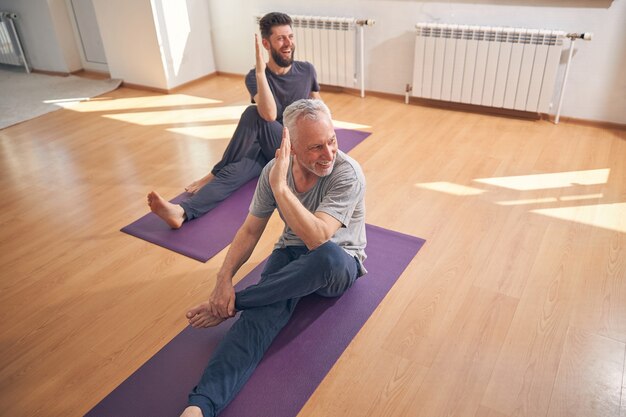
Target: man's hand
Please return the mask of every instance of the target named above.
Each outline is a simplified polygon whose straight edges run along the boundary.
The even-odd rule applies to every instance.
[[[227,280],[222,280],[218,278],[218,280],[209,300],[211,315],[225,319],[235,316],[235,293],[234,288],[231,282]]]
[[[291,143],[288,129],[284,126],[282,140],[280,148],[276,150],[275,158],[275,162],[269,174],[269,181],[273,192],[277,193],[281,187],[287,185],[287,175],[289,168],[291,149]]]
[[[255,67],[257,73],[264,73],[266,68],[266,64],[262,53],[262,48],[261,41],[259,38],[258,34],[255,34],[255,45],[256,59],[256,63]]]

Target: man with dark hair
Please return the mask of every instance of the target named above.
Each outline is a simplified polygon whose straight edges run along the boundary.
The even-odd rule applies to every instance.
[[[189,405],[180,417],[213,417],[222,411],[249,378],[273,340],[290,319],[299,299],[313,293],[326,297],[338,297],[351,287],[357,278],[367,272],[363,266],[366,242],[365,227],[365,178],[358,163],[338,149],[330,112],[322,101],[304,99],[294,103],[285,110],[285,127],[280,148],[276,152],[276,157],[263,169],[246,219],[236,235],[217,277],[216,285],[208,301],[189,310],[186,316],[192,326],[197,328],[212,327],[242,311],[241,315],[229,330],[214,352],[198,384],[189,395]],[[235,293],[232,281],[234,275],[249,258],[276,208],[285,224],[284,230],[265,266],[258,283]]]
[[[282,13],[274,12],[266,15],[260,20],[261,41],[255,34],[256,65],[247,75],[245,81],[253,103],[243,113],[232,138],[225,151],[221,161],[217,163],[209,174],[184,189],[194,195],[179,204],[172,204],[153,191],[148,194],[147,198],[150,209],[174,229],[180,228],[184,222],[203,215],[251,179],[257,177],[267,162],[272,159],[280,144],[282,133],[282,115],[285,108],[296,100],[307,98],[320,98],[315,69],[309,62],[294,61],[295,44],[291,17]],[[269,52],[269,61],[265,63],[262,56],[261,46]]]

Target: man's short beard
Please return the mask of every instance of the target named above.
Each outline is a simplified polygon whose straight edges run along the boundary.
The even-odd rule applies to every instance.
[[[292,65],[295,50],[295,46],[293,44],[291,47],[291,54],[290,58],[286,59],[284,59],[276,49],[272,48],[271,49],[272,58],[279,67],[286,68]]]

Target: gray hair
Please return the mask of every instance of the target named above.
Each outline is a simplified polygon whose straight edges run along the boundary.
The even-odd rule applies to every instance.
[[[314,121],[320,120],[322,117],[326,116],[330,122],[332,119],[331,112],[323,101],[319,99],[300,99],[287,107],[283,114],[283,118],[284,126],[288,128],[292,142],[296,142],[298,139],[297,122],[302,119],[306,119]]]

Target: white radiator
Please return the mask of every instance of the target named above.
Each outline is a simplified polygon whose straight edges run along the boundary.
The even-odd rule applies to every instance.
[[[374,25],[374,20],[337,17],[327,17],[292,15],[292,27],[294,32],[296,45],[295,59],[312,63],[316,69],[319,83],[332,86],[355,88],[361,83],[361,95],[363,96],[364,75],[363,68],[363,42],[362,29],[364,25]],[[357,46],[357,26],[360,30],[361,36]],[[256,27],[258,32],[258,23],[261,17],[259,15],[256,19]]]
[[[0,64],[4,64],[20,66],[24,66],[27,72],[30,72],[19,38],[14,22],[17,18],[16,14],[7,12],[0,12]]]
[[[514,28],[468,26],[427,23],[418,23],[416,36],[412,96],[417,97],[533,112],[548,113],[553,95],[565,32],[550,30],[538,30]]]

